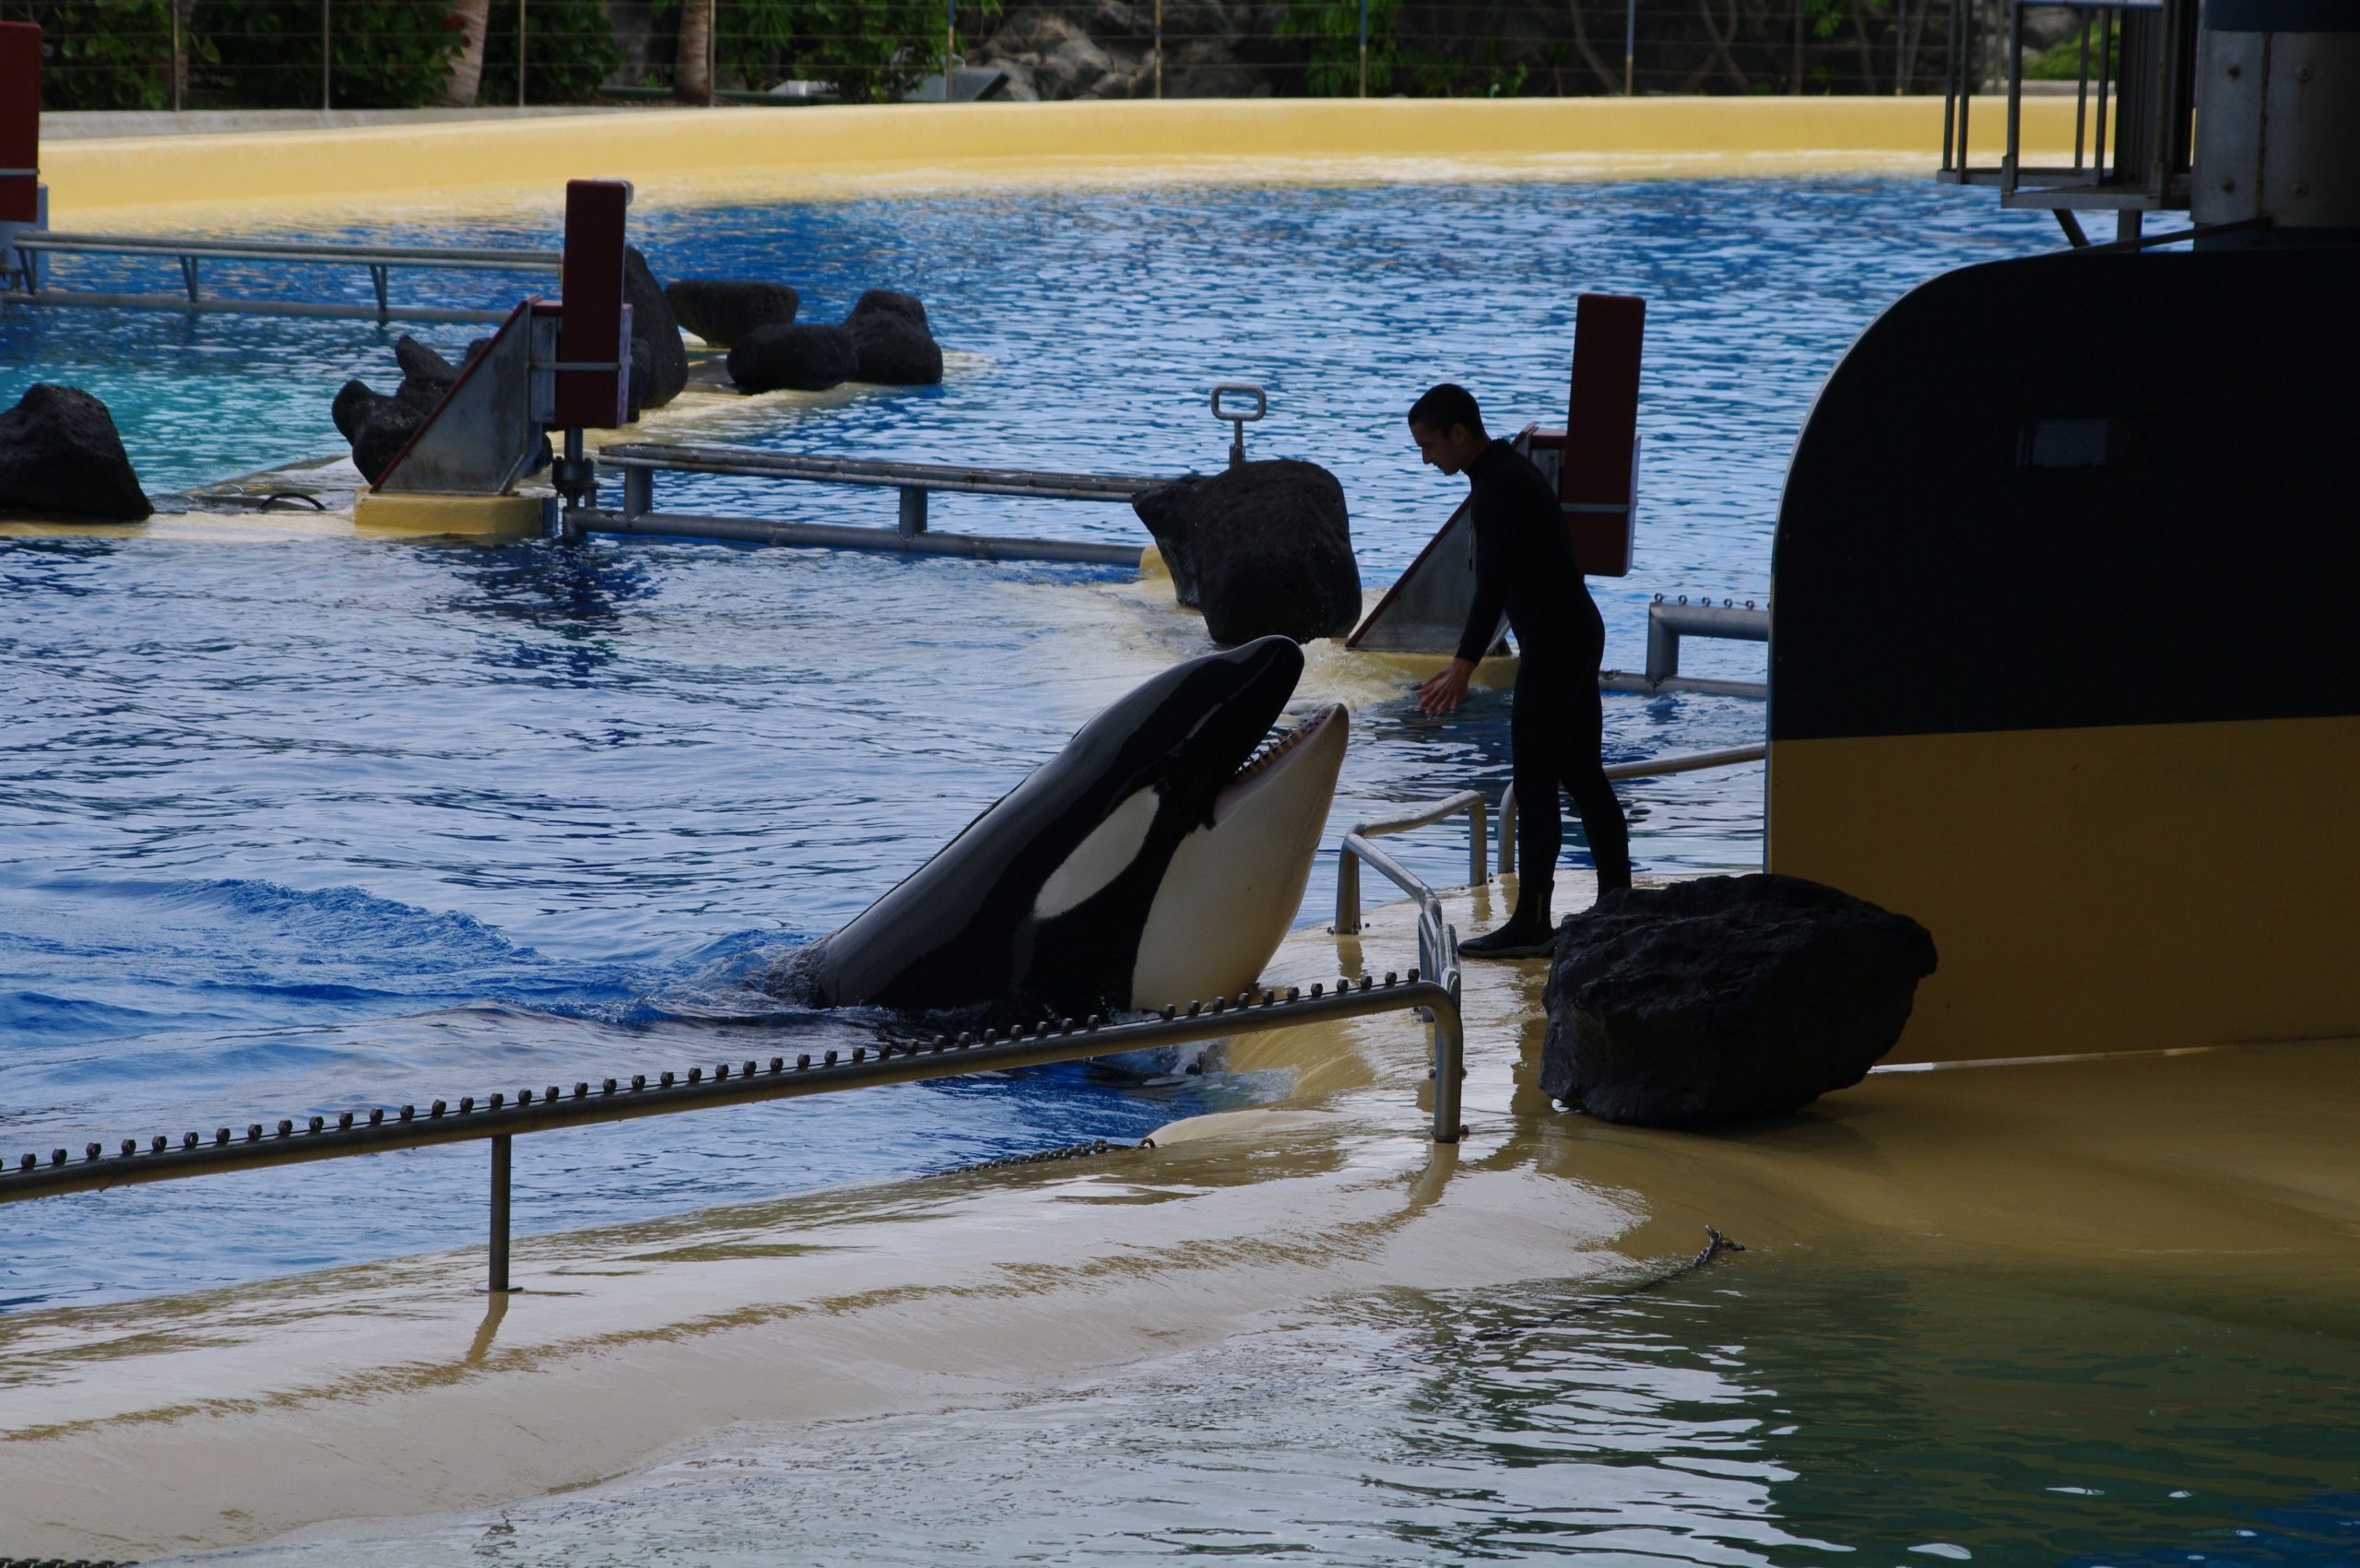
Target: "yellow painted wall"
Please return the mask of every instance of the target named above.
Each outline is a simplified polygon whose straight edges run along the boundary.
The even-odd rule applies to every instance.
[[[310,130],[51,141],[41,157],[57,228],[235,217],[259,207],[365,210],[377,204],[557,206],[565,178],[594,175],[634,180],[643,199],[679,204],[773,195],[864,195],[888,188],[1159,178],[1340,179],[1751,174],[1860,169],[1926,174],[1939,161],[1943,104],[1929,98],[1498,99],[1494,100],[1257,100],[620,111],[609,113]],[[2042,98],[2025,102],[2025,146],[2044,154],[2071,146],[2071,100]],[[1980,159],[1995,160],[2005,112],[2000,100],[1977,100],[1972,121]]]
[[[2360,1035],[2360,964],[2354,961],[2354,925],[2360,922],[2360,836],[2352,831],[2352,783],[2360,764],[2360,718],[2343,717],[1787,741],[1771,745],[1767,789],[1768,868],[1828,883],[1917,919],[1932,932],[1941,959],[1890,1061],[1956,1060]]]

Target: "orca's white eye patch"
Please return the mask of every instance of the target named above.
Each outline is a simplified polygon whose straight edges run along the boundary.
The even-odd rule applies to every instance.
[[[1150,787],[1139,790],[1120,804],[1070,852],[1041,886],[1032,913],[1035,919],[1047,920],[1068,912],[1103,890],[1135,863],[1156,817],[1158,792]]]

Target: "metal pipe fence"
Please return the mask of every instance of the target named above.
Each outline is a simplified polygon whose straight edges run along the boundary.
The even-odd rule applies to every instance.
[[[1415,1011],[1432,1026],[1432,1137],[1454,1144],[1462,1136],[1460,1083],[1465,1072],[1457,941],[1433,890],[1360,836],[1378,825],[1346,835],[1340,853],[1366,860],[1420,902],[1419,969],[1340,977],[1336,985],[1257,989],[1162,1007],[1160,1014],[1123,1021],[1094,1015],[865,1046],[694,1066],[652,1077],[644,1073],[504,1092],[338,1112],[217,1126],[209,1136],[195,1130],[52,1148],[0,1162],[0,1203],[463,1142],[489,1144],[488,1288],[508,1291],[513,1139],[519,1136],[896,1083],[918,1082],[1099,1057],[1397,1011]],[[1466,791],[1432,810],[1428,820],[1471,806],[1476,824],[1473,864],[1481,871],[1481,797]]]
[[[2005,0],[1283,0],[1277,7],[1212,0],[1169,9],[1158,0],[1102,0],[1087,7],[950,0],[854,0],[824,8],[782,0],[689,0],[659,7],[607,0],[0,0],[0,19],[37,21],[45,29],[45,106],[53,110],[350,109],[519,106],[655,100],[701,103],[879,102],[909,100],[1309,96],[1539,97],[1636,94],[1850,94],[1941,91],[1956,81],[2003,83],[2012,40]],[[2080,33],[2071,14],[2014,47],[2047,57]]]

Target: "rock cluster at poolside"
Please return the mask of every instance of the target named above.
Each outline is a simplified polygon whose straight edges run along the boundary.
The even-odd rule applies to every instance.
[[[1142,491],[1132,501],[1172,574],[1178,602],[1199,609],[1214,643],[1233,646],[1272,633],[1304,641],[1350,632],[1361,613],[1361,586],[1343,489],[1332,473],[1317,465],[1291,458],[1245,463],[1206,478],[1193,476]]]
[[[851,381],[887,385],[938,384],[943,375],[943,355],[933,336],[924,304],[914,296],[882,289],[863,292],[842,324],[773,324],[754,326],[730,348],[727,364],[730,380],[741,392],[757,393],[779,390],[821,391]]]
[[[1918,923],[1821,884],[1781,875],[1701,878],[1660,887],[1608,892],[1594,909],[1563,922],[1545,994],[1547,1017],[1540,1084],[1552,1097],[1605,1120],[1650,1126],[1692,1126],[1791,1113],[1824,1093],[1855,1084],[1897,1040],[1910,1014],[1916,984],[1937,967],[1933,939]]]
[[[666,297],[681,325],[715,348],[729,349],[760,327],[793,324],[799,307],[799,294],[790,286],[765,281],[698,278],[675,279],[665,287]]]
[[[151,508],[104,402],[77,388],[36,383],[12,408],[0,413],[0,509],[20,510],[49,517],[103,522],[140,522],[151,515]]]

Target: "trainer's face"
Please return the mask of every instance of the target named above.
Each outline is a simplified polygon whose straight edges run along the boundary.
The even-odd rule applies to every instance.
[[[1446,430],[1412,421],[1409,428],[1420,453],[1422,464],[1433,466],[1447,477],[1461,473],[1467,460],[1464,439],[1465,427],[1454,427]]]

